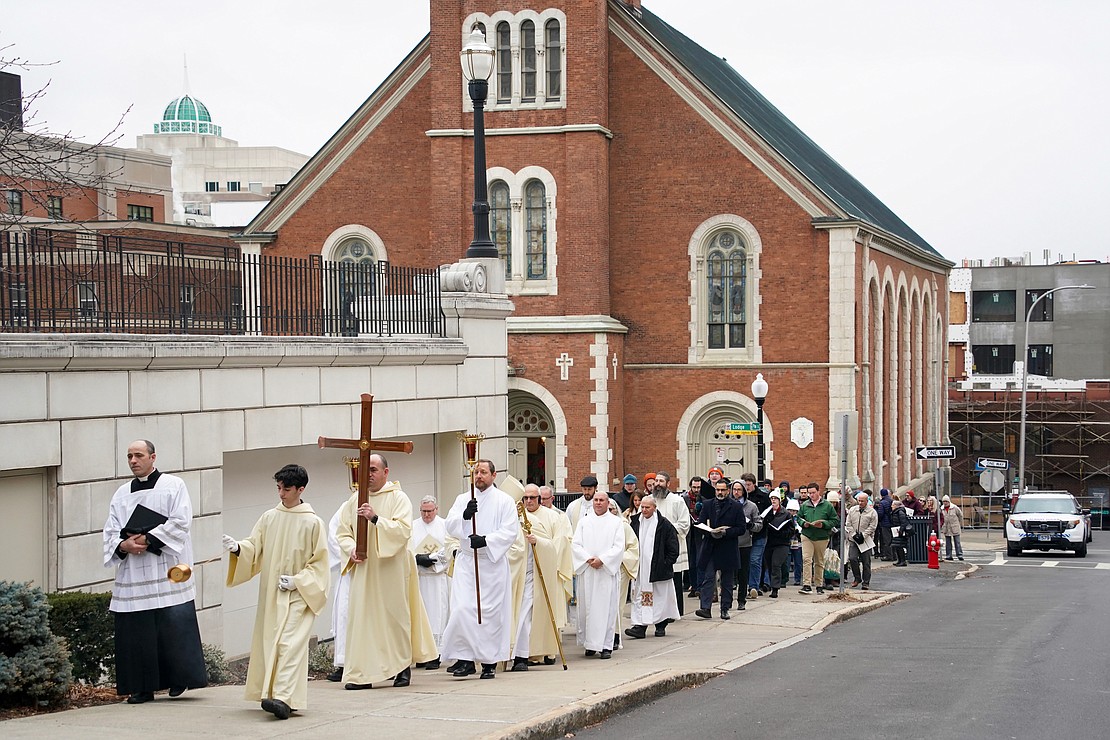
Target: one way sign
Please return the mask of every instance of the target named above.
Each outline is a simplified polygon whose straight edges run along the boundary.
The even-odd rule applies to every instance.
[[[990,469],[1007,470],[1009,467],[1009,461],[1002,459],[994,459],[981,457],[977,459],[977,467],[984,469]]]
[[[955,446],[916,446],[916,459],[920,460],[939,459],[955,459]]]

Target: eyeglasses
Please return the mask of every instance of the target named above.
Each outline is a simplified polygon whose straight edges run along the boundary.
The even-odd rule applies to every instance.
[[[539,500],[539,496],[524,496],[523,495],[522,500]]]

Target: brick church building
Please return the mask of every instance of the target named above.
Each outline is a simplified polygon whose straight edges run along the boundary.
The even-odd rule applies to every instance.
[[[237,239],[245,251],[355,262],[394,260],[433,267],[459,260],[472,237],[473,116],[458,53],[477,26],[496,52],[485,117],[491,234],[501,254],[505,291],[516,305],[508,327],[508,413],[503,464],[518,476],[575,491],[580,477],[593,472],[604,484],[627,472],[676,471],[680,486],[719,462],[732,477],[757,468],[757,437],[724,435],[728,425],[757,417],[751,385],[759,372],[770,385],[764,408],[767,476],[796,482],[837,478],[831,422],[837,410],[859,410],[859,452],[852,465],[866,486],[928,485],[930,471],[914,458],[914,447],[946,437],[944,379],[947,278],[952,265],[723,61],[687,38],[636,0],[430,0],[430,32]]]

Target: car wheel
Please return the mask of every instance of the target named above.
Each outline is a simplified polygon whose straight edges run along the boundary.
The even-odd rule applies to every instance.
[[[1006,544],[1007,551],[1007,555],[1011,556],[1015,556],[1020,555],[1021,549],[1010,542],[1008,540]]]
[[[1087,545],[1088,544],[1084,543],[1078,547],[1075,551],[1077,557],[1083,558],[1087,556]]]

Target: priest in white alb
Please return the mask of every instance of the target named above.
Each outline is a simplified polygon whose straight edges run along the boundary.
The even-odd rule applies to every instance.
[[[247,539],[240,541],[224,534],[224,546],[230,553],[227,586],[241,585],[259,574],[258,597],[246,686],[246,699],[254,701],[261,700],[261,708],[281,719],[288,719],[291,712],[306,708],[310,640],[315,617],[326,605],[329,580],[325,525],[302,497],[308,482],[308,472],[300,465],[286,465],[274,475],[281,504],[262,515]]]
[[[476,662],[482,665],[481,679],[496,678],[496,663],[509,660],[513,610],[508,552],[516,542],[520,528],[514,499],[493,485],[497,470],[493,462],[483,459],[476,462],[473,474],[474,499],[469,490],[457,497],[446,518],[446,532],[459,540],[460,546],[454,565],[450,596],[450,613],[443,640],[442,658],[457,661],[450,672],[457,678],[477,673]],[[478,624],[477,578],[480,589],[482,622]],[[474,566],[477,552],[477,572]]]
[[[348,561],[342,557],[337,538],[340,515],[343,509],[341,505],[328,523],[328,550],[331,582],[332,586],[331,607],[331,630],[333,638],[333,671],[327,675],[327,680],[337,682],[342,680],[347,626],[347,614],[349,605],[350,571],[344,572],[344,566]]]
[[[449,613],[449,586],[448,569],[451,562],[451,553],[458,548],[458,541],[446,533],[445,520],[438,515],[438,504],[434,496],[424,496],[419,505],[419,517],[413,524],[410,548],[415,557],[420,591],[438,652],[442,650],[442,639]],[[441,666],[438,654],[435,659],[417,664],[418,669],[435,670]]]
[[[368,501],[360,506],[356,493],[342,506],[337,537],[342,555],[347,561],[344,567],[351,575],[344,671],[345,690],[372,689],[372,684],[391,680],[394,687],[410,686],[412,662],[428,662],[436,658],[437,650],[427,615],[420,597],[414,563],[409,547],[412,530],[412,504],[397,482],[388,480],[388,467],[385,458],[376,453],[369,455],[367,467]],[[366,558],[361,558],[355,553],[359,518],[367,525]]]
[[[676,528],[658,513],[655,497],[648,495],[641,500],[640,512],[633,516],[630,523],[639,540],[639,560],[637,577],[632,584],[632,594],[631,627],[625,630],[624,634],[637,640],[645,637],[647,624],[655,625],[655,637],[664,637],[667,624],[680,618],[673,578],[673,567],[679,556],[679,540]]]
[[[623,519],[608,511],[608,494],[598,491],[592,498],[592,515],[580,518],[572,542],[572,562],[577,578],[577,619],[578,643],[585,647],[585,655],[589,657],[599,653],[601,659],[610,659],[612,653],[620,592],[620,575],[626,543]]]

